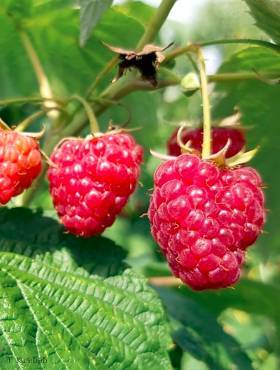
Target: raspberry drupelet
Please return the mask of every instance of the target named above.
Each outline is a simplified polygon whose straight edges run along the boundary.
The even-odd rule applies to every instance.
[[[35,178],[39,176],[42,166],[42,160],[38,142],[34,139],[16,131],[8,130],[0,130],[0,205],[3,205],[10,201],[11,198],[20,194],[26,189],[30,187]]]
[[[168,160],[160,165],[154,175],[154,189],[151,199],[148,215],[151,225],[152,235],[160,246],[174,274],[195,290],[214,289],[230,286],[239,279],[241,266],[243,262],[246,248],[253,244],[261,232],[265,220],[264,197],[262,190],[262,181],[257,171],[250,167],[220,168],[215,164],[209,161],[203,161],[197,155],[183,154],[173,160]]]
[[[52,199],[62,223],[69,232],[79,236],[88,237],[102,233],[106,227],[111,226],[117,216],[125,205],[129,196],[135,189],[140,172],[140,165],[143,155],[143,148],[138,145],[130,134],[120,133],[105,134],[100,137],[92,137],[88,139],[68,139],[57,149],[53,152],[51,159],[56,166],[49,167],[48,175]]]

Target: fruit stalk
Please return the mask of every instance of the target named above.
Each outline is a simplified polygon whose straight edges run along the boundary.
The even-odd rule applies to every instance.
[[[201,90],[203,109],[203,132],[202,155],[202,159],[208,158],[211,154],[211,110],[208,92],[208,84],[206,72],[205,67],[205,62],[202,50],[199,48],[197,49],[198,65],[199,69],[201,86]]]
[[[89,103],[89,102],[82,97],[78,95],[73,95],[71,99],[72,100],[76,100],[80,102],[83,106],[84,108],[90,124],[90,129],[91,133],[95,133],[100,132],[99,125],[96,117],[94,112]]]
[[[24,131],[35,121],[39,118],[47,114],[48,111],[55,110],[62,111],[63,109],[58,106],[54,106],[54,107],[45,108],[45,109],[35,112],[27,117],[16,126],[15,131],[19,132],[23,132]]]
[[[182,285],[182,281],[179,279],[173,276],[157,276],[153,277],[150,277],[149,279],[149,283],[155,286],[164,286],[173,287],[177,287]]]

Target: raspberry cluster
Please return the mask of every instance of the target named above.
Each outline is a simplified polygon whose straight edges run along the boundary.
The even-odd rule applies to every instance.
[[[223,127],[213,127],[211,131],[212,135],[212,152],[215,153],[219,152],[220,150],[224,148],[230,138],[230,145],[226,153],[226,158],[230,158],[240,152],[245,146],[245,138],[243,132],[239,129],[234,128],[230,127],[227,128]],[[201,152],[203,139],[203,131],[202,127],[197,129],[183,130],[182,136],[182,140],[184,144],[190,141],[192,148],[197,150],[197,151]],[[167,143],[167,150],[170,155],[177,156],[181,154],[181,149],[177,142],[177,137],[178,129],[176,129],[170,138]]]
[[[140,165],[143,155],[143,149],[135,141],[132,136],[126,133],[111,133],[97,138],[83,139],[68,139],[52,154],[51,159],[56,166],[50,167],[48,173],[50,184],[50,190],[54,205],[63,224],[71,233],[81,236],[87,237],[102,233],[106,227],[111,226],[115,219],[126,203],[130,194],[134,191],[140,172]]]
[[[32,138],[11,130],[0,130],[0,204],[3,205],[7,203],[11,198],[20,194],[26,189],[30,187],[34,179],[40,174],[42,165],[41,155],[37,141]]]
[[[148,215],[151,225],[151,233],[160,246],[174,274],[195,290],[214,289],[230,286],[238,280],[240,275],[240,268],[244,260],[246,248],[253,244],[261,232],[265,220],[264,197],[262,190],[262,181],[258,173],[251,167],[220,168],[213,163],[201,160],[197,155],[182,154],[174,160],[169,160],[161,164],[155,173],[154,178],[155,185],[150,204]]]

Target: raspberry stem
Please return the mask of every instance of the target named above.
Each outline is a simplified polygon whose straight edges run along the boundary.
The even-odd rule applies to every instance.
[[[150,42],[155,39],[155,38],[169,14],[172,8],[176,2],[176,0],[162,0],[157,10],[154,14],[146,28],[146,32],[143,35],[139,42],[138,41],[137,49],[140,50],[142,49],[144,45]]]
[[[149,283],[156,286],[173,286],[177,287],[184,284],[183,283],[180,279],[179,279],[173,276],[157,276],[153,277],[150,277],[149,279]]]
[[[35,120],[40,117],[44,115],[45,111],[44,113],[43,109],[32,114],[26,118],[21,122],[18,124],[15,130],[15,131],[22,132]]]
[[[27,117],[16,126],[15,131],[20,132],[22,132],[31,124],[38,118],[47,114],[47,112],[54,110],[63,111],[64,111],[63,108],[62,108],[58,106],[55,106],[51,107],[45,108],[36,112],[35,112]]]
[[[69,99],[72,100],[76,100],[80,102],[83,106],[87,115],[90,125],[90,129],[91,133],[93,133],[100,132],[99,125],[97,119],[93,110],[91,106],[87,100],[82,97],[78,95],[74,95]]]
[[[54,167],[56,168],[58,167],[56,163],[54,163],[46,153],[42,150],[40,150],[40,152],[42,156],[46,161],[47,163],[50,167]]]
[[[202,159],[208,158],[211,154],[211,110],[208,92],[208,84],[206,72],[205,67],[205,60],[201,48],[197,48],[197,53],[199,72],[200,74],[201,90],[203,109],[203,132],[202,155]]]
[[[169,62],[169,61],[193,50],[193,46],[195,45],[199,45],[201,47],[205,46],[218,45],[231,44],[236,45],[240,44],[255,45],[263,47],[274,50],[279,52],[280,50],[280,46],[264,40],[250,39],[221,39],[217,40],[213,40],[201,42],[189,43],[183,46],[175,48],[175,49],[170,52],[166,54],[165,60],[163,61],[163,65]]]

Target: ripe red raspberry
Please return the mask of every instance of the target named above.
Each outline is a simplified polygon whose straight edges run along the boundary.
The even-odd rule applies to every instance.
[[[151,225],[152,234],[160,246],[174,274],[194,289],[198,290],[225,287],[233,284],[238,280],[240,273],[240,267],[244,258],[244,250],[255,242],[261,231],[265,219],[264,204],[264,196],[261,189],[262,181],[255,169],[249,167],[229,168],[219,168],[215,164],[201,160],[199,156],[184,154],[173,160],[169,160],[159,166],[154,176],[155,185],[148,213]]]
[[[227,143],[228,139],[230,139],[231,143],[226,153],[226,158],[230,158],[240,152],[245,145],[245,138],[243,132],[239,129],[234,128],[218,127],[214,127],[212,130],[212,154],[219,152]],[[197,129],[183,130],[182,140],[185,145],[188,141],[191,141],[191,147],[201,152],[203,137],[203,131],[201,127]],[[181,154],[181,150],[177,142],[177,135],[178,129],[176,129],[168,141],[167,146],[168,153],[173,156],[177,156]]]
[[[4,205],[13,197],[20,194],[26,189],[30,187],[33,181],[40,173],[42,165],[41,156],[39,149],[38,142],[34,139],[18,132],[10,130],[0,130],[0,204]]]
[[[134,191],[140,172],[140,164],[142,160],[143,152],[142,147],[135,142],[132,136],[126,133],[111,133],[97,138],[83,139],[69,139],[53,152],[51,159],[57,166],[50,167],[48,175],[53,203],[64,226],[72,233],[80,236],[87,237],[102,233],[106,227],[111,226],[116,218],[126,203],[130,194]]]

